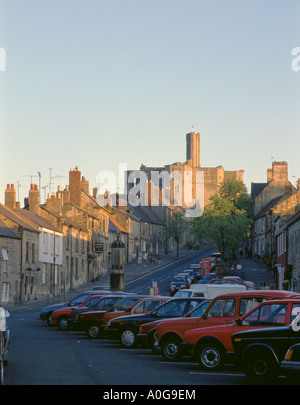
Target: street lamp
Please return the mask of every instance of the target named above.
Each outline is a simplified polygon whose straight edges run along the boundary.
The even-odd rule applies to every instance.
[[[124,268],[124,252],[125,244],[120,240],[118,235],[116,240],[111,244],[112,258],[112,265],[110,273],[110,288],[112,291],[116,290],[120,291],[124,291],[125,284],[124,279],[125,279]]]

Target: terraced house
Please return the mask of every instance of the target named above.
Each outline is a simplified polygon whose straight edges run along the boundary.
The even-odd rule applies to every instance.
[[[295,188],[288,179],[288,167],[287,162],[273,162],[272,169],[267,169],[267,183],[252,183],[251,193],[252,201],[252,216],[253,220],[252,233],[252,254],[257,257],[263,259],[276,273],[279,288],[287,288],[299,292],[300,290],[300,267],[299,232],[300,188],[300,178]]]
[[[90,282],[98,278],[110,269],[111,251],[110,246],[117,236],[125,243],[125,255],[126,261],[131,261],[132,252],[142,248],[148,251],[159,252],[164,248],[162,224],[158,217],[149,208],[140,210],[131,210],[128,206],[124,211],[114,207],[104,207],[97,204],[95,188],[90,195],[88,180],[81,175],[81,171],[76,167],[69,171],[69,185],[62,190],[59,186],[57,191],[48,196],[44,204],[40,204],[40,192],[36,184],[31,184],[23,209],[16,199],[16,190],[13,185],[7,185],[5,192],[5,204],[0,204],[0,258],[1,262],[0,285],[0,297],[3,302],[12,304],[47,297],[62,295],[68,290]]]

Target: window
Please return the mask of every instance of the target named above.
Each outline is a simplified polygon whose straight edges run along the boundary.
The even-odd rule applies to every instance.
[[[101,299],[97,305],[96,305],[94,309],[99,310],[109,310],[113,305],[117,303],[120,299],[119,297],[116,297],[112,298],[105,298]]]
[[[2,260],[2,271],[3,273],[7,273],[7,260]]]
[[[28,264],[29,261],[29,242],[26,242],[26,246],[25,259]]]
[[[99,297],[92,297],[92,298],[88,300],[84,303],[84,307],[86,307],[86,308],[94,305],[98,302],[96,301],[99,301]]]
[[[251,310],[257,306],[262,302],[266,300],[265,299],[257,297],[251,297],[242,299],[241,298],[239,312],[239,316],[242,316],[247,313]]]
[[[3,273],[7,273],[7,269],[8,257],[7,251],[6,249],[2,249],[2,254],[3,258],[2,263],[2,271]]]
[[[78,258],[75,258],[75,278],[78,279],[79,278],[78,269]]]
[[[286,321],[287,308],[287,304],[271,304],[273,303],[261,306],[254,310],[248,315],[243,319],[242,324],[244,326],[281,326],[285,325]]]
[[[9,300],[9,283],[7,282],[3,282],[2,285],[2,297],[1,297],[3,302],[8,302]]]
[[[216,300],[210,308],[206,315],[208,316],[206,317],[233,317],[235,313],[236,304],[236,300],[233,298],[229,298],[231,299],[220,299]]]
[[[298,314],[300,311],[300,303],[298,304],[293,304],[291,312],[291,317],[290,322],[292,322]]]
[[[157,306],[161,305],[161,301],[155,300],[157,301],[146,301],[142,302],[136,306],[133,312],[134,314],[143,313],[148,313],[155,309]]]
[[[46,263],[43,263],[42,270],[42,284],[45,284],[46,282]]]
[[[35,246],[33,242],[32,244],[32,263],[36,262],[35,261]]]

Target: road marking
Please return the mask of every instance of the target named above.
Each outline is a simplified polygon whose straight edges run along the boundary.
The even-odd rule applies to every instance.
[[[246,376],[242,373],[232,373],[210,372],[189,372],[189,374],[202,375],[207,375],[224,376],[240,376]]]

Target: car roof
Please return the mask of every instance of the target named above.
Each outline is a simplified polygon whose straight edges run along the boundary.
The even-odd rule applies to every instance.
[[[227,293],[219,295],[217,298],[224,297],[234,297],[253,296],[257,296],[274,297],[274,299],[278,298],[279,299],[282,297],[287,298],[291,297],[298,298],[298,296],[300,300],[300,293],[292,292],[293,291],[279,290],[246,290],[248,291],[243,291],[231,293]]]
[[[276,298],[271,300],[265,301],[259,304],[259,306],[264,305],[276,304],[289,303],[296,303],[300,304],[300,296],[299,298],[287,297],[288,298],[284,298],[276,299]]]

